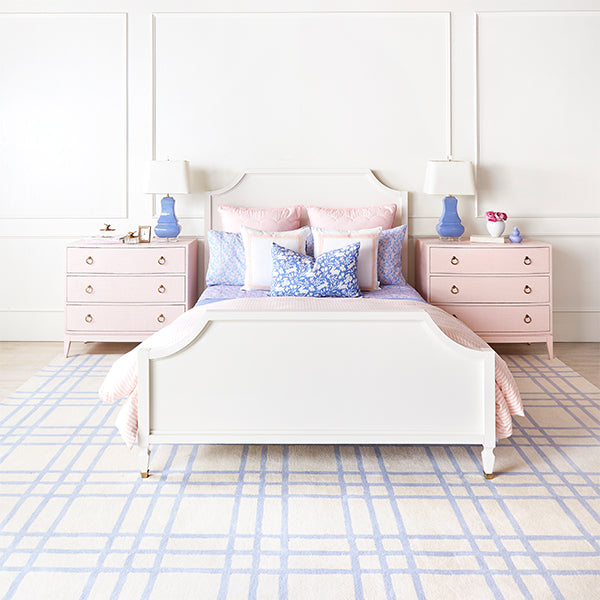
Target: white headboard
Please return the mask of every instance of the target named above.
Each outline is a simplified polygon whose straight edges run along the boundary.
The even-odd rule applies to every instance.
[[[408,192],[391,189],[380,182],[370,170],[326,171],[272,171],[253,170],[244,173],[235,181],[227,187],[211,192],[207,228],[218,229],[222,228],[217,208],[221,204],[237,206],[258,207],[277,207],[293,205],[335,207],[352,207],[369,206],[396,203],[397,210],[394,227],[408,222]],[[408,243],[404,242],[402,262],[405,277],[408,265],[407,249]],[[306,212],[303,216],[303,224],[308,224]]]

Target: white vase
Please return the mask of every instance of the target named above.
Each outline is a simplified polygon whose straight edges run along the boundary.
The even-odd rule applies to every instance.
[[[505,221],[487,221],[487,228],[490,236],[495,237],[500,237],[503,233],[505,229]]]

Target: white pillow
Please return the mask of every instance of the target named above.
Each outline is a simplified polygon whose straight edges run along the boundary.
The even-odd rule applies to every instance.
[[[306,254],[306,241],[310,228],[306,227],[290,231],[268,232],[241,226],[241,230],[245,256],[245,273],[243,290],[270,289],[272,280],[272,256],[271,252],[273,242],[283,247],[302,254]]]
[[[378,242],[382,227],[352,231],[341,230],[333,230],[318,228],[312,228],[314,243],[314,252],[315,258],[321,254],[359,241],[360,247],[358,261],[358,278],[360,289],[370,291],[379,289],[379,282],[377,276]]]

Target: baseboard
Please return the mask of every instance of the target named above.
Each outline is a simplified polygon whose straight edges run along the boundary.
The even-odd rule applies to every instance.
[[[0,311],[0,341],[63,341],[64,337],[64,311]]]
[[[564,309],[560,310],[555,310],[553,314],[554,342],[600,342],[600,310],[596,311],[592,310],[583,311],[569,310]]]
[[[0,311],[0,341],[64,341],[64,311]],[[600,342],[600,311],[559,310],[554,312],[553,318],[554,326],[554,342]]]

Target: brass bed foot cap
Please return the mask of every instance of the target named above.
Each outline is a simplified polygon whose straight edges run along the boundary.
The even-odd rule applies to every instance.
[[[484,474],[486,479],[492,479],[494,478],[494,474],[492,473],[486,473]]]
[[[147,471],[145,472],[140,472],[140,473],[141,478],[145,478],[144,479],[149,477],[149,472]]]

